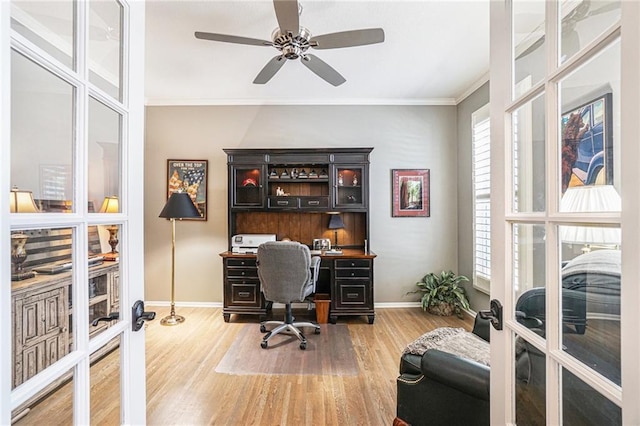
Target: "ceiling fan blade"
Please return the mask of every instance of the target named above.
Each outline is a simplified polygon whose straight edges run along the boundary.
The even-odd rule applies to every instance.
[[[195,32],[195,37],[199,39],[215,41],[248,45],[265,46],[271,46],[274,44],[269,41],[244,37],[229,35],[213,33],[203,32]]]
[[[347,80],[334,69],[326,63],[314,55],[310,54],[307,54],[303,57],[301,57],[301,62],[308,68],[317,75],[334,86],[339,86]]]
[[[299,8],[297,0],[273,0],[276,15],[280,30],[284,33],[290,32],[295,35],[297,35],[299,31]]]
[[[363,29],[331,33],[313,37],[310,40],[311,45],[316,49],[330,49],[356,46],[374,44],[384,42],[385,38],[384,30],[381,28],[373,28],[369,29]]]
[[[280,69],[286,61],[286,57],[279,55],[271,59],[264,67],[256,77],[253,82],[255,84],[264,84],[268,82]]]

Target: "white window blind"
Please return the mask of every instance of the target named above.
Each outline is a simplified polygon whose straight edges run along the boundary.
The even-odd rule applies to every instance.
[[[473,257],[474,261],[473,286],[488,293],[490,284],[491,269],[490,222],[490,118],[489,103],[472,114],[472,137],[473,141],[472,160],[473,201],[474,239],[473,245],[474,249]]]

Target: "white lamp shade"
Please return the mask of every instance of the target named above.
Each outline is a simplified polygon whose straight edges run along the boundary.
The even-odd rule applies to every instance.
[[[115,196],[108,196],[110,197],[105,197],[105,198],[101,207],[99,211],[101,213],[118,213],[119,211],[119,202],[117,197]]]
[[[17,188],[13,188],[10,192],[10,213],[35,213],[39,211],[36,205],[31,191],[19,190]]]
[[[615,188],[611,185],[594,185],[568,188],[561,200],[560,207],[560,212],[579,213],[610,212],[617,212],[621,211],[621,199]],[[561,241],[565,243],[619,245],[621,242],[621,229],[616,227],[588,226],[561,226],[559,232]]]

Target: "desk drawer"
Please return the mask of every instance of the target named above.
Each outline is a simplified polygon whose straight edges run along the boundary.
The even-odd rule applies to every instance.
[[[370,278],[370,269],[366,268],[335,268],[335,274],[336,278]]]
[[[256,258],[227,258],[227,266],[230,267],[256,267]]]
[[[368,259],[337,259],[335,264],[336,268],[371,268],[371,261]]]
[[[287,209],[298,209],[298,197],[274,196],[269,196],[268,199],[268,208],[273,209],[280,209],[278,208]]]
[[[239,267],[235,268],[230,266],[227,270],[227,276],[230,278],[258,278],[257,268],[243,268]]]
[[[229,279],[225,288],[226,295],[225,300],[225,306],[252,306],[259,307],[261,303],[260,284],[258,280],[241,280]]]
[[[336,283],[337,296],[334,301],[336,309],[346,309],[361,308],[369,306],[369,301],[370,297],[369,292],[371,285],[370,281],[366,280],[337,280]]]
[[[316,196],[318,197],[309,196],[299,197],[300,207],[302,209],[324,209],[328,208],[329,204],[329,196]]]

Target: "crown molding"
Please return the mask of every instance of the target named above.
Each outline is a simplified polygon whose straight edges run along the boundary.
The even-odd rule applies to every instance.
[[[473,93],[483,85],[489,81],[489,72],[486,72],[459,96],[456,98],[455,103],[456,105],[460,103]]]
[[[147,98],[145,101],[145,106],[245,106],[290,105],[353,105],[366,106],[370,105],[375,106],[455,106],[458,102],[453,98],[415,99],[322,99],[163,99]]]

